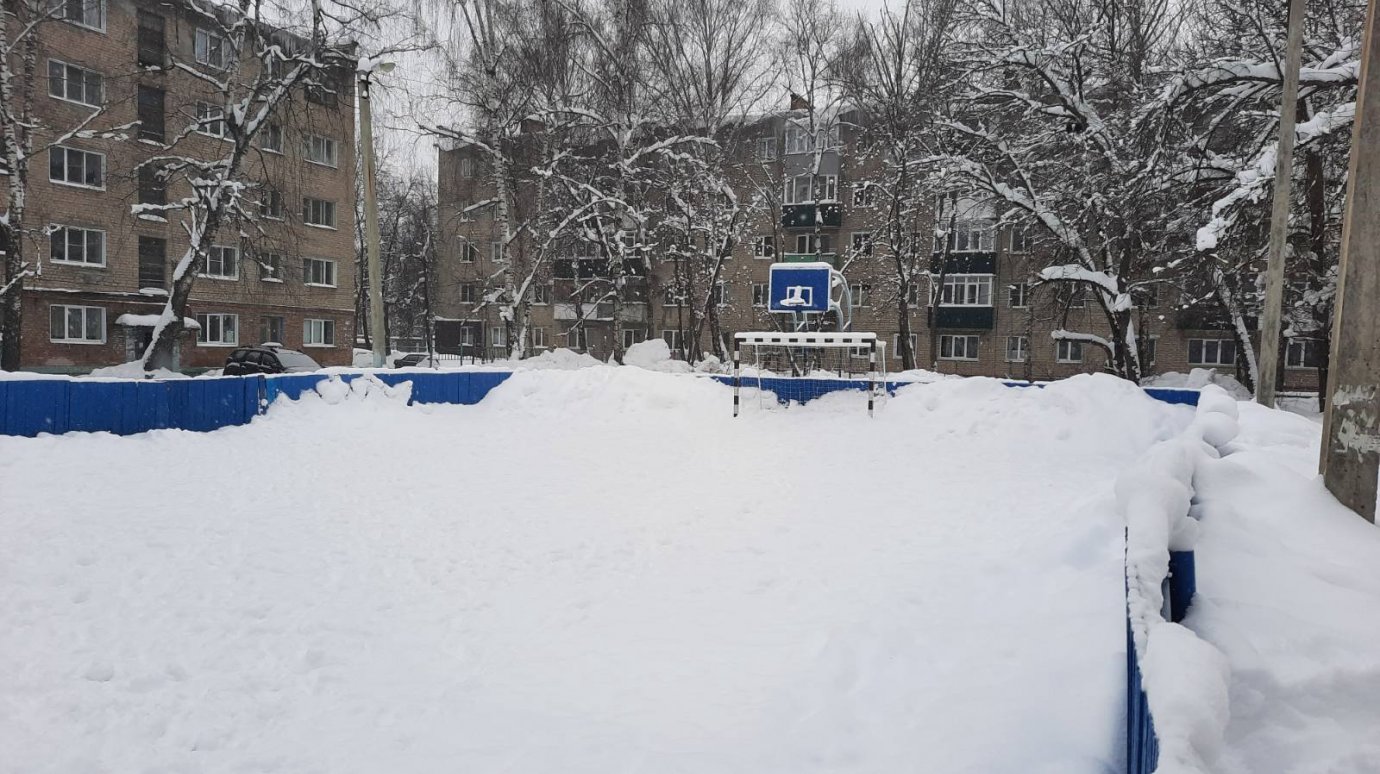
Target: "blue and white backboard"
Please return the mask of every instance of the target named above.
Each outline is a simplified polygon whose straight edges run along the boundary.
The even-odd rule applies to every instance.
[[[816,262],[812,263],[785,263],[772,265],[770,270],[769,311],[782,313],[803,312],[823,313],[829,311],[832,268],[828,263]]]

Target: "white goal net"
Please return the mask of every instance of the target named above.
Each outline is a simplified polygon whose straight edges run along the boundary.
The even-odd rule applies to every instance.
[[[826,393],[841,389],[865,389],[868,396],[868,412],[872,412],[877,390],[886,382],[884,346],[875,333],[797,332],[769,331],[736,333],[734,337],[734,416],[739,414],[741,386],[757,387],[760,395],[767,392],[775,394],[780,401],[801,403]]]

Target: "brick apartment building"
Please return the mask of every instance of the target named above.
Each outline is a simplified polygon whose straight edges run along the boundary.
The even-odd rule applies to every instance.
[[[766,305],[770,266],[775,262],[826,259],[841,269],[851,285],[853,331],[874,331],[885,344],[889,372],[901,368],[894,274],[890,259],[871,249],[871,235],[882,231],[885,214],[862,186],[870,162],[854,153],[859,133],[845,126],[826,139],[814,187],[809,178],[817,159],[812,139],[783,113],[758,119],[741,165],[741,199],[763,186],[781,192],[778,205],[760,215],[725,267],[716,302],[724,332],[777,329]],[[948,373],[1045,380],[1105,369],[1104,351],[1093,345],[1052,339],[1055,329],[1106,335],[1098,302],[1051,286],[1033,287],[1032,276],[1046,265],[1039,244],[1019,230],[999,225],[996,208],[983,202],[951,201],[959,214],[948,247],[950,259],[937,309],[930,307],[931,289],[923,283],[911,291],[909,321],[918,367],[929,369],[937,346],[939,370]],[[444,351],[484,352],[489,357],[504,357],[507,342],[497,306],[481,303],[495,269],[490,255],[498,235],[491,217],[480,211],[462,217],[465,205],[492,197],[492,186],[474,149],[461,147],[440,150],[438,199],[444,243],[434,304],[438,346]],[[1138,329],[1147,336],[1142,353],[1146,375],[1206,367],[1237,376],[1237,346],[1225,321],[1201,306],[1185,309],[1169,286],[1138,299]],[[596,311],[579,331],[575,305],[569,302],[577,280],[558,258],[535,292],[530,347],[539,350],[565,346],[607,359],[611,351],[612,319]],[[653,336],[665,339],[674,352],[681,348],[683,311],[667,291],[671,285],[671,264],[653,257],[642,300],[623,307],[624,347]],[[1288,389],[1316,390],[1315,351],[1323,343],[1301,339],[1288,345],[1285,385]],[[577,256],[592,249],[573,245],[568,251]],[[813,224],[817,205],[821,226]]]
[[[39,83],[35,84],[35,112],[60,131],[102,106],[93,130],[136,123],[124,139],[75,139],[51,150],[31,165],[27,221],[48,233],[32,235],[26,249],[39,261],[41,273],[25,281],[21,365],[28,370],[77,373],[138,358],[151,335],[150,317],[162,311],[173,268],[188,247],[179,212],[168,218],[132,214],[131,205],[175,200],[185,194],[176,183],[164,189],[152,175],[135,173],[138,163],[159,153],[194,121],[220,109],[218,98],[198,78],[169,66],[173,60],[215,72],[233,68],[225,42],[173,6],[150,0],[73,0],[64,6],[65,20],[44,22],[39,35]],[[178,367],[190,370],[219,367],[233,346],[271,341],[305,351],[324,365],[349,364],[354,333],[354,131],[352,74],[341,68],[330,89],[296,92],[258,139],[258,150],[244,162],[243,173],[264,185],[249,195],[258,200],[258,226],[225,223],[193,292],[187,313],[200,327],[186,332],[178,354]],[[225,141],[211,131],[177,142],[177,154],[213,156]]]

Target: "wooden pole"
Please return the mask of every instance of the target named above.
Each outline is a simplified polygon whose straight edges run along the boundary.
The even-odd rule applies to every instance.
[[[1290,0],[1285,64],[1282,75],[1283,89],[1280,107],[1279,134],[1275,170],[1275,186],[1271,219],[1266,292],[1261,339],[1259,382],[1256,386],[1256,400],[1266,407],[1274,407],[1279,368],[1279,358],[1282,323],[1283,294],[1286,264],[1285,259],[1291,198],[1292,171],[1304,18],[1305,0]]]
[[[1380,473],[1380,53],[1375,44],[1380,20],[1377,16],[1377,0],[1369,0],[1361,59],[1361,74],[1352,140],[1331,353],[1320,467],[1326,487],[1345,505],[1373,523],[1376,515],[1377,477]]]

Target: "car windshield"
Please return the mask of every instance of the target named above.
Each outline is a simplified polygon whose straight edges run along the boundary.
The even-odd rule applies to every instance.
[[[308,356],[302,353],[290,350],[278,350],[276,353],[284,369],[288,371],[297,371],[316,370],[320,368],[320,365]]]

